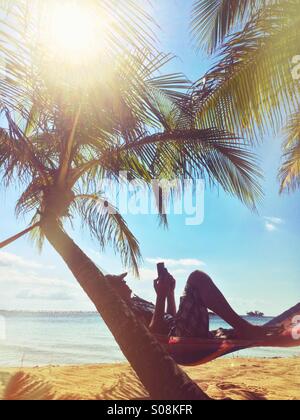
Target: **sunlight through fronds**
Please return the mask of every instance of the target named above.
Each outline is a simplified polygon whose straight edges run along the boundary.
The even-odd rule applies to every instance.
[[[205,76],[205,84],[202,78],[196,85],[193,93],[194,99],[198,106],[198,121],[199,127],[209,127],[213,122],[219,127],[243,135],[247,134],[250,140],[258,139],[271,129],[274,134],[286,123],[287,117],[297,109],[299,101],[299,94],[300,84],[292,77],[292,58],[299,53],[300,21],[300,0],[278,0],[278,4],[267,7],[254,16],[241,32],[236,33],[223,45],[219,61]]]
[[[241,137],[226,129],[220,129],[215,121],[203,128],[196,117],[199,108],[191,91],[191,84],[183,74],[164,74],[164,69],[173,57],[157,51],[152,31],[153,22],[138,0],[115,1],[101,0],[65,0],[61,4],[74,20],[60,30],[69,31],[80,15],[72,7],[87,7],[100,22],[101,42],[91,55],[78,54],[69,43],[72,37],[67,33],[63,49],[70,47],[71,56],[75,51],[76,60],[71,60],[68,54],[56,54],[40,42],[44,14],[53,2],[34,0],[36,7],[42,7],[34,20],[28,14],[27,1],[21,0],[10,12],[10,20],[2,21],[3,31],[0,37],[0,48],[5,60],[5,76],[0,82],[1,107],[3,126],[0,132],[0,171],[4,185],[19,184],[23,192],[17,201],[16,214],[29,216],[32,220],[30,226],[42,222],[32,230],[31,236],[41,248],[43,241],[43,221],[53,219],[63,228],[64,224],[76,221],[76,212],[102,248],[108,243],[122,256],[123,262],[137,273],[140,254],[138,242],[117,210],[111,213],[103,212],[99,204],[102,178],[119,180],[119,172],[127,171],[130,179],[151,185],[151,180],[204,177],[209,185],[219,185],[228,193],[236,196],[253,210],[261,197],[260,176],[254,155],[250,153]],[[166,222],[164,215],[160,214],[160,221]],[[76,48],[86,41],[83,37]],[[37,40],[33,48],[32,40]]]
[[[53,54],[57,53],[66,59],[66,55],[73,63],[76,59],[80,63],[82,60],[89,61],[92,55],[97,55],[102,45],[104,35],[103,30],[103,24],[101,21],[86,4],[80,6],[76,3],[56,1],[52,0],[49,4],[46,21],[43,25],[44,36],[41,38],[44,43],[44,48],[48,48]],[[46,31],[44,29],[46,24]]]
[[[210,53],[214,52],[219,45],[224,42],[225,38],[237,27],[242,27],[251,17],[254,13],[268,5],[274,4],[281,0],[195,0],[192,12],[192,21],[191,28],[193,40],[195,41],[197,48],[202,48],[206,50]]]

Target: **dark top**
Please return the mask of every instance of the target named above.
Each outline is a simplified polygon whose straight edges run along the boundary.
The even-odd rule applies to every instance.
[[[153,317],[155,310],[155,306],[153,303],[146,301],[135,295],[131,300],[131,307],[133,311],[139,320],[143,322],[148,328]],[[169,314],[164,314],[164,330],[163,332],[167,335],[169,335],[173,329],[175,324],[175,320],[173,316]]]

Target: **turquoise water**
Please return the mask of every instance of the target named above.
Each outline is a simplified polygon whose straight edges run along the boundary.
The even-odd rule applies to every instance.
[[[106,326],[99,316],[93,313],[63,314],[41,314],[11,313],[2,318],[2,325],[4,319],[6,332],[4,340],[3,331],[0,335],[0,366],[23,367],[50,365],[62,365],[85,364],[123,362],[125,359]],[[259,357],[279,357],[300,356],[300,350],[296,349],[262,349],[248,350],[237,353],[234,357],[240,356]],[[212,318],[211,323],[211,330],[228,327],[220,318]],[[261,325],[272,318],[265,318],[261,320],[247,318],[251,322]]]

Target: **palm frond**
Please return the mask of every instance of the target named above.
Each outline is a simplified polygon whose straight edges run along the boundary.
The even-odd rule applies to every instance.
[[[0,134],[0,172],[2,176],[3,182],[7,185],[11,182],[16,180],[20,182],[25,181],[30,174],[32,170],[37,170],[33,164],[29,157],[29,150],[24,142],[15,141],[10,135],[7,130],[1,129]]]
[[[55,400],[55,393],[53,389],[47,382],[43,382],[28,374],[24,372],[20,371],[13,375],[10,380],[4,391],[3,399],[7,401],[22,401],[35,400],[33,401],[42,400]]]
[[[183,74],[166,74],[162,75],[161,72],[164,68],[174,57],[169,54],[153,54],[149,51],[144,55],[139,52],[134,52],[123,56],[120,62],[120,73],[118,82],[122,95],[118,108],[120,111],[120,133],[124,140],[130,140],[145,130],[145,127],[160,128],[164,122],[161,116],[161,107],[165,105],[175,108],[179,101],[186,97],[186,91],[190,88],[191,84]],[[115,91],[115,87],[111,86],[109,97]],[[114,94],[114,105],[118,95]]]
[[[281,183],[281,192],[286,191],[293,191],[300,187],[300,111],[292,116],[286,129],[287,134],[285,142],[283,148],[284,153],[283,162],[282,166],[280,170],[279,176]]]
[[[219,44],[223,43],[226,38],[236,26],[240,27],[248,21],[254,13],[267,5],[278,2],[276,0],[195,0],[192,12],[192,20],[191,29],[193,38],[199,48],[205,48],[210,53],[215,51]]]
[[[40,138],[35,136],[31,137],[27,137],[21,125],[16,119],[11,116],[12,112],[6,109],[5,110],[4,114],[0,115],[3,124],[6,128],[0,128],[0,170],[2,173],[4,181],[8,183],[13,180],[26,181],[26,177],[30,174],[31,175],[40,177],[45,182],[47,181],[48,171],[53,168],[53,160],[56,156],[46,153],[49,149],[47,143],[36,142]],[[22,122],[26,122],[25,118]]]
[[[198,107],[198,128],[207,128],[215,124],[218,128],[236,132],[243,136],[247,135],[251,141],[258,139],[271,128],[275,133],[285,124],[287,116],[294,112],[299,102],[299,84],[293,79],[291,63],[292,58],[299,53],[300,19],[300,0],[282,0],[277,4],[267,7],[259,13],[255,15],[242,32],[237,33],[223,46],[219,61],[194,88],[193,95],[194,101]]]
[[[102,0],[100,1],[88,0],[93,8],[94,5],[96,13],[98,12],[101,17],[101,22],[105,25],[105,29],[103,32],[115,47],[119,50],[130,49],[134,48],[140,50],[150,49],[154,51],[156,50],[155,45],[157,41],[154,29],[158,28],[152,16],[141,3],[139,0]],[[87,0],[80,0],[85,4]]]
[[[225,191],[236,196],[244,203],[253,208],[262,195],[260,184],[261,175],[256,160],[255,155],[250,152],[241,139],[227,132],[218,129],[195,130],[178,130],[150,135],[114,150],[110,150],[107,155],[110,163],[115,162],[114,172],[128,171],[134,179],[139,177],[145,173],[144,181],[156,179],[163,179],[172,180],[178,178],[207,178],[212,185],[220,184]],[[104,153],[101,161],[104,166],[106,161]]]
[[[24,34],[34,30],[36,37],[40,35],[39,31],[43,31],[51,20],[53,10],[58,6],[69,5],[76,6],[85,10],[89,10],[93,16],[97,17],[98,23],[101,28],[101,33],[110,48],[118,52],[125,49],[138,49],[142,50],[151,48],[154,52],[157,39],[155,33],[158,27],[153,18],[145,6],[141,4],[139,0],[54,0],[50,3],[43,0],[17,0],[11,1],[7,4],[9,0],[0,5],[6,19],[9,23],[12,16],[14,20],[18,19],[18,30]]]
[[[106,90],[111,101],[110,87],[106,89],[109,83],[109,75],[115,73],[115,68],[120,73],[120,57],[134,55],[141,60],[148,60],[148,66],[151,70],[150,61],[156,62],[155,56],[160,55],[157,51],[154,30],[156,26],[153,19],[138,0],[54,0],[50,3],[43,0],[19,0],[13,2],[9,12],[0,21],[2,29],[0,39],[1,60],[0,65],[1,78],[0,83],[0,92],[1,96],[0,107],[16,111],[23,118],[28,118],[33,109],[38,110],[44,109],[44,115],[51,105],[57,107],[59,104],[66,109],[72,102],[67,97],[67,103],[64,97],[72,95],[72,101],[77,105],[83,99],[84,91],[88,89],[90,94],[93,93],[97,102],[98,110],[103,109],[102,102],[105,108]],[[47,27],[51,10],[55,9],[56,4],[75,4],[89,9],[94,16],[99,18],[99,26],[108,43],[104,52],[100,52],[91,64],[81,63],[80,67],[74,68],[67,60],[58,62],[56,58],[43,46],[43,32]],[[126,67],[122,64],[121,72]],[[114,79],[112,86],[117,85]],[[99,102],[100,96],[105,97]],[[95,95],[98,88],[100,92]]]
[[[41,254],[44,244],[45,240],[45,236],[43,230],[42,228],[41,230],[40,224],[41,216],[39,212],[37,211],[33,217],[31,221],[31,223],[34,227],[30,232],[29,234],[30,238],[33,242],[37,248],[37,249]]]
[[[97,195],[80,195],[76,197],[74,205],[82,220],[84,227],[85,225],[99,243],[102,250],[110,244],[116,252],[120,254],[123,262],[126,267],[132,267],[136,275],[139,271],[138,267],[141,256],[138,241],[129,229],[127,224],[117,209],[106,200]]]
[[[16,212],[17,216],[21,215],[25,215],[41,207],[42,202],[43,198],[44,186],[40,179],[33,179],[25,190],[21,195],[18,200],[16,206]]]
[[[138,243],[120,214],[104,199],[90,194],[101,189],[98,185],[102,178],[117,178],[120,171],[127,171],[130,178],[151,184],[154,179],[206,178],[211,185],[217,184],[230,194],[235,194],[250,207],[254,209],[256,200],[260,198],[259,174],[254,157],[244,146],[241,138],[220,127],[216,128],[218,121],[204,127],[206,121],[194,118],[201,113],[200,107],[195,107],[195,96],[189,94],[190,82],[181,74],[164,75],[162,71],[172,58],[169,54],[157,53],[150,29],[152,22],[143,11],[138,0],[106,1],[85,0],[92,7],[102,8],[103,13],[110,16],[111,27],[107,32],[111,49],[105,49],[105,55],[91,65],[83,62],[77,72],[67,63],[58,64],[49,52],[43,50],[39,43],[37,21],[31,19],[28,0],[20,0],[21,6],[16,2],[12,12],[15,18],[3,23],[4,36],[0,36],[0,48],[9,64],[6,77],[0,80],[1,109],[7,113],[8,126],[0,135],[0,169],[4,174],[8,183],[18,176],[25,189],[16,206],[17,214],[28,214],[35,222],[51,213],[62,226],[66,218],[72,221],[75,209],[102,247],[110,244],[122,257],[125,264],[130,265],[137,271],[140,254]],[[32,233],[39,241],[43,239],[41,230],[37,229]],[[47,8],[45,0],[36,0],[37,4]],[[74,195],[82,191],[88,194],[74,199]],[[14,31],[14,19],[19,23]],[[37,41],[33,46],[31,37]],[[162,213],[162,221],[166,222]]]
[[[35,223],[28,228],[9,238],[8,239],[1,242],[0,243],[0,249],[4,248],[11,244],[20,238],[26,235],[31,233],[33,230],[37,229],[39,224],[37,223]]]

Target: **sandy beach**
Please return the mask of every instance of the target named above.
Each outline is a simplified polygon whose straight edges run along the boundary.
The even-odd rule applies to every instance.
[[[21,370],[0,368],[0,392],[1,398],[22,399],[77,399],[124,400],[147,399],[148,395],[131,369],[127,364],[109,364],[105,365],[92,365],[61,367],[50,366],[25,369]],[[218,360],[205,366],[185,368],[189,374],[210,397],[220,399],[229,397],[235,400],[300,400],[300,358],[280,359],[249,359],[233,358],[229,359]]]

